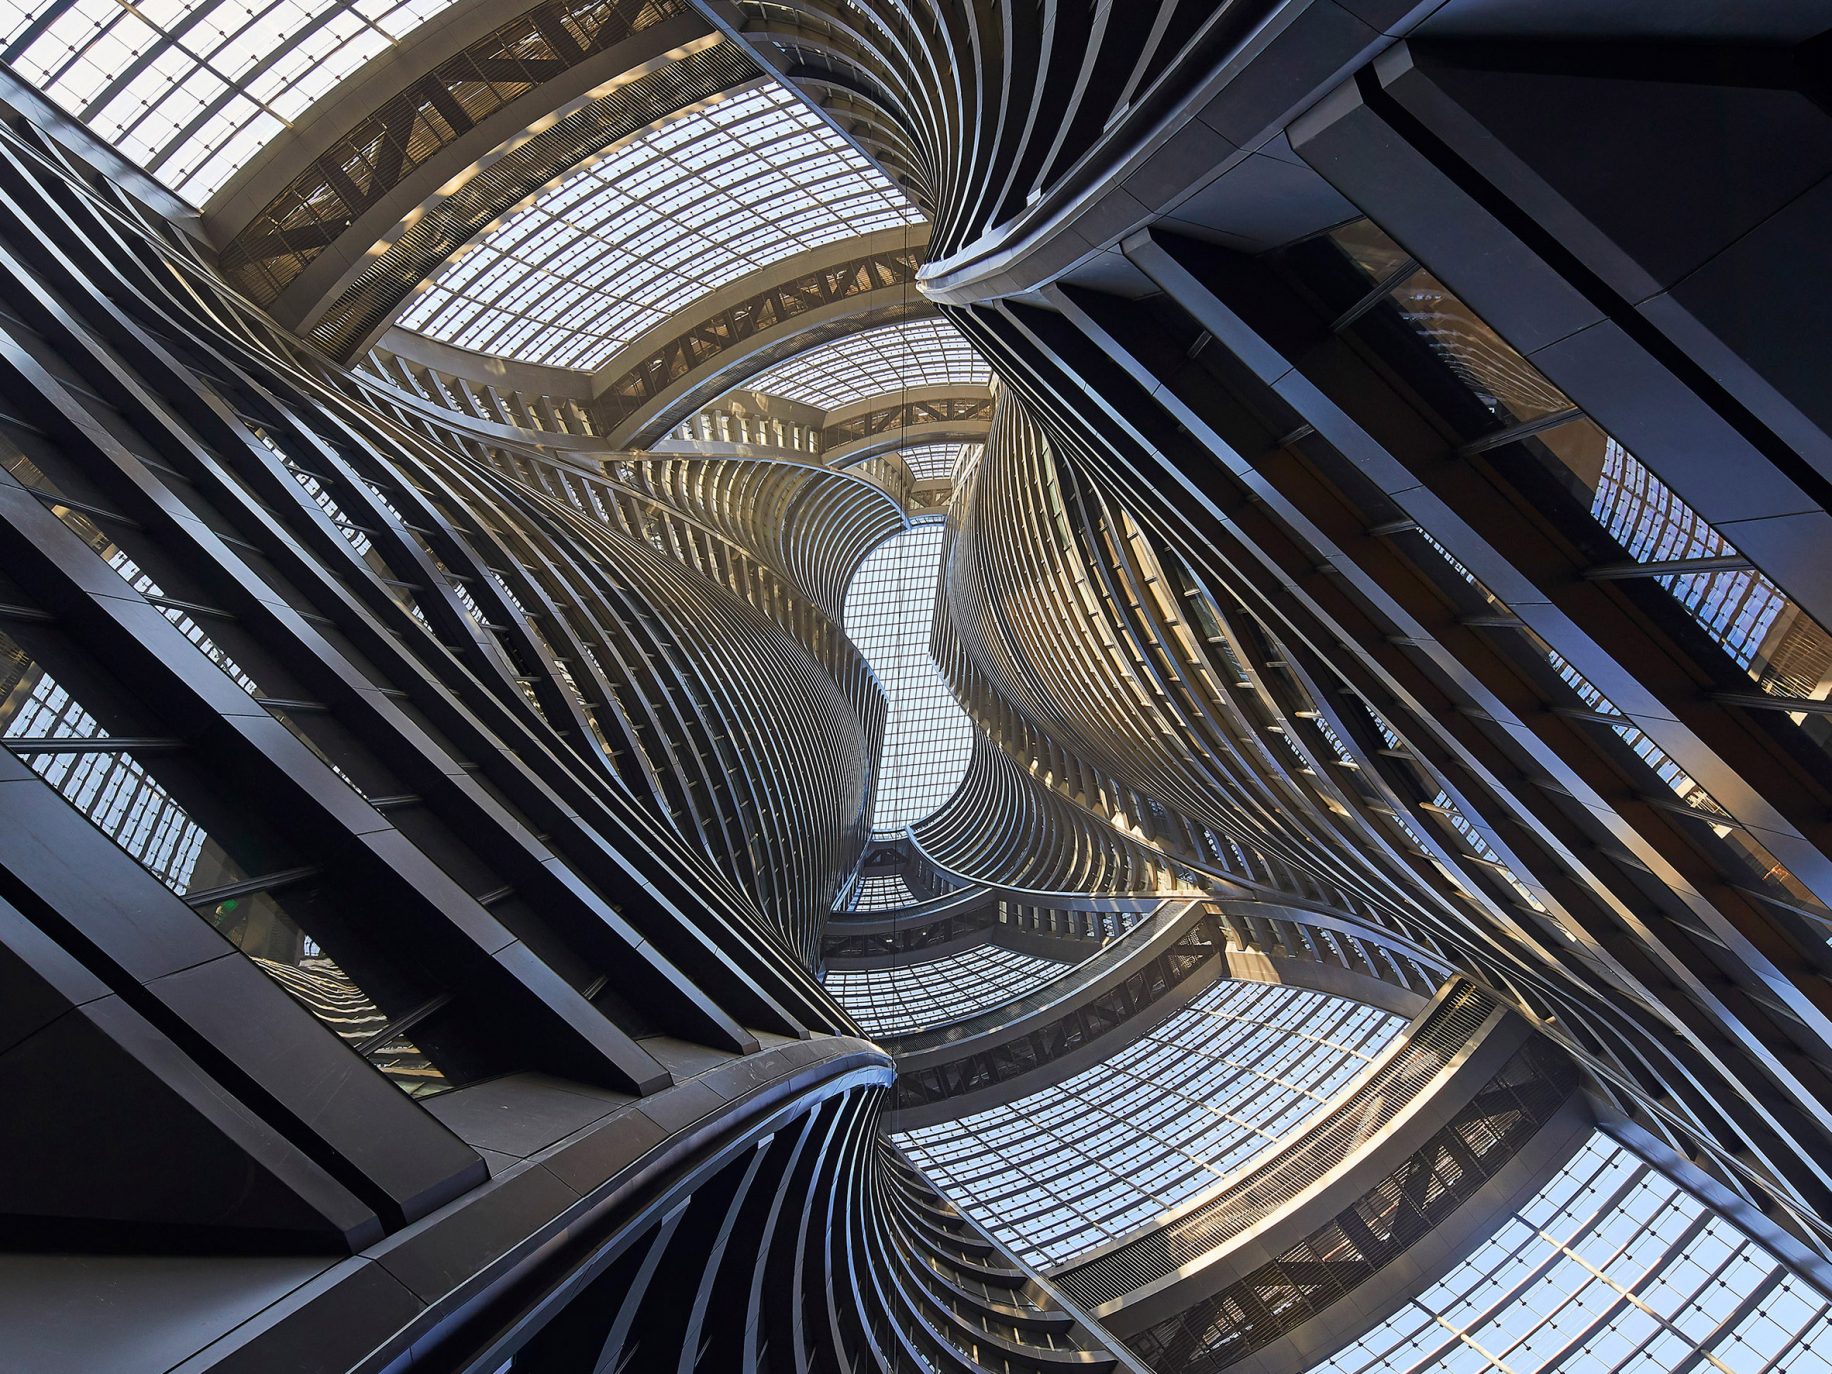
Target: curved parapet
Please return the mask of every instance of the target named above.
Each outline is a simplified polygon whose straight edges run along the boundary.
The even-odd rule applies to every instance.
[[[998,268],[1010,269],[1014,241],[1061,266],[1063,258],[1090,251],[1089,234],[1064,233],[1074,250],[1048,233],[1091,202],[1089,165],[1129,152],[1149,130],[1164,155],[1110,204],[1097,205],[1107,220],[1152,198],[1160,180],[1174,176],[1189,153],[1158,127],[1208,68],[1253,33],[1272,7],[1262,4],[1216,6],[1195,0],[1158,0],[1121,16],[1100,8],[1012,14],[957,0],[933,0],[914,6],[810,0],[792,6],[740,0],[727,10],[729,31],[748,40],[765,64],[808,88],[817,100],[838,89],[862,139],[914,159],[911,174],[937,225],[937,259],[948,263],[971,244],[975,269],[996,280]],[[1222,133],[1210,132],[1200,152],[1238,151]],[[996,225],[1000,232],[983,245],[971,241]],[[1100,192],[1114,191],[1114,183],[1095,181]]]
[[[1735,87],[1688,63],[1704,28],[1657,5],[1519,7],[1156,4],[1015,16],[949,0],[904,7],[757,1],[729,27],[789,78],[853,89],[861,125],[900,124],[931,179],[936,235],[923,286],[993,358],[1078,479],[1060,489],[1071,541],[1111,541],[1056,618],[1117,628],[1152,611],[1152,579],[1126,576],[1129,512],[1181,596],[1179,568],[1211,593],[1221,630],[1190,626],[1231,640],[1238,663],[1215,670],[1220,698],[1243,680],[1275,710],[1247,709],[1238,761],[1173,718],[1186,681],[1130,630],[1086,690],[1111,696],[1155,676],[1145,707],[1172,731],[1137,743],[1260,772],[1264,747],[1296,844],[1385,912],[1426,923],[1465,966],[1586,1061],[1622,1109],[1826,1246],[1832,1202],[1826,1171],[1828,913],[1824,703],[1832,654],[1821,377],[1775,338],[1814,335],[1820,205],[1770,151],[1827,145],[1832,133],[1815,92],[1822,14],[1788,6],[1713,15],[1709,38],[1763,73],[1753,88]],[[1581,109],[1637,133],[1626,146],[1575,136],[1567,112]],[[1658,89],[1668,117],[1645,120],[1641,101]],[[1672,133],[1711,128],[1710,152]]]
[[[884,494],[868,484],[816,467],[731,460],[592,458],[587,450],[548,451],[447,412],[416,411],[424,430],[446,441],[413,449],[430,482],[453,495],[504,550],[489,559],[491,585],[507,603],[502,621],[491,621],[475,591],[461,587],[471,619],[527,633],[513,660],[514,688],[550,719],[582,723],[581,742],[713,858],[793,945],[806,968],[815,967],[823,914],[848,879],[861,851],[883,712],[882,693],[830,610],[864,547],[903,518]],[[389,397],[392,389],[369,384],[357,394]]]
[[[1318,712],[1273,699],[1251,674],[1250,627],[1236,625],[1206,590],[1158,548],[1126,510],[1075,476],[1021,398],[1006,393],[986,449],[954,499],[954,535],[947,566],[949,627],[961,650],[950,658],[958,692],[989,719],[1003,717],[993,734],[1010,750],[1023,750],[1026,734],[1126,789],[1167,818],[1152,825],[1151,839],[1191,866],[1253,879],[1249,854],[1287,891],[1307,879],[1366,901],[1385,901],[1404,889],[1405,879],[1370,834],[1362,854],[1342,844],[1342,819],[1352,814],[1338,797],[1347,749],[1316,757],[1329,732],[1291,719],[1319,720]]]
[[[1683,1365],[1780,1365],[1832,1340],[1832,852],[1829,420],[1811,341],[1832,302],[1819,259],[1832,148],[1820,8],[1487,0],[992,5],[976,0],[306,0],[56,1],[1,18],[0,469],[0,1090],[23,1107],[0,1132],[0,1326],[33,1369],[586,1371],[1265,1374],[1477,1363],[1529,1372],[1621,1360],[1638,1340]]]
[[[584,681],[605,680],[646,756],[648,776],[683,798],[701,844],[759,905],[809,968],[816,962],[822,919],[856,864],[867,835],[872,774],[882,729],[882,699],[863,662],[810,594],[781,572],[753,591],[743,579],[769,560],[720,530],[721,550],[690,515],[672,522],[640,495],[621,512],[629,523],[596,520],[597,509],[550,508],[545,515],[572,531],[573,541],[618,571],[614,582],[587,564],[603,605],[619,593],[628,609],[590,616],[599,633]],[[726,488],[708,494],[711,500],[749,495]],[[612,488],[602,499],[614,503],[624,494]],[[631,484],[644,497],[654,487]],[[692,511],[685,499],[672,509]]]
[[[608,462],[612,475],[635,490],[702,520],[773,567],[837,624],[842,619],[847,591],[867,553],[903,526],[903,514],[881,486],[807,466],[771,461],[645,457],[633,455]]]

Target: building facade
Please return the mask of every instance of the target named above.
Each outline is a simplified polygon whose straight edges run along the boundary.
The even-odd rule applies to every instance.
[[[964,0],[542,0],[537,4],[53,0],[0,7],[0,1170],[0,1365],[32,1371],[786,1372],[1832,1370],[1832,513],[1824,202],[1832,193],[1831,12],[1808,0],[1739,7],[1632,0],[1154,0],[1134,7]]]

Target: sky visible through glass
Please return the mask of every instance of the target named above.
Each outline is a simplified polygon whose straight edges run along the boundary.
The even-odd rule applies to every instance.
[[[922,215],[887,178],[786,87],[766,82],[689,111],[565,174],[501,220],[444,267],[403,314],[399,324],[444,342],[496,356],[589,372],[605,365],[623,348],[709,293],[797,253],[864,234],[919,225]]]
[[[972,723],[956,701],[929,649],[941,565],[943,521],[923,520],[879,545],[864,561],[847,596],[844,627],[879,678],[890,700],[872,822],[876,833],[895,833],[933,813],[956,791],[965,773],[973,739]]]
[[[1832,1328],[1825,1296],[1735,1225],[1609,1136],[1598,1130],[1559,1173],[1450,1273],[1365,1335],[1316,1366],[1312,1374],[1530,1374],[1553,1370],[1641,1374],[1694,1370],[1704,1374],[1832,1374]]]
[[[847,335],[790,358],[743,384],[747,390],[778,396],[828,411],[907,388],[942,385],[969,388],[988,386],[991,376],[990,366],[959,330],[943,318],[927,317]]]
[[[50,4],[0,0],[0,56],[107,140],[195,204],[201,205],[249,159],[346,77],[446,7],[446,0],[372,0],[359,4],[333,0],[192,0],[188,3],[129,4],[119,0],[84,0]]]
[[[998,1106],[893,1137],[943,1192],[1028,1263],[1046,1268],[1064,1265],[1106,1241],[1118,1238],[1252,1167],[1352,1084],[1403,1027],[1404,1019],[1362,1004],[1301,988],[1224,980],[1205,990],[1186,1008],[1104,1061],[1060,1083]]]
[[[1063,974],[1068,963],[1012,950],[995,943],[986,943],[940,958],[869,968],[828,970],[824,986],[871,1037],[903,1034],[962,1019],[990,1007],[1004,1004]]]

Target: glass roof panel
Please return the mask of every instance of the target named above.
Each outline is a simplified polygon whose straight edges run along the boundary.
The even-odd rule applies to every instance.
[[[1205,989],[1188,1006],[1105,1061],[1062,1082],[1002,1105],[892,1137],[943,1193],[1029,1264],[1057,1267],[1250,1168],[1349,1086],[1405,1025],[1404,1019],[1354,1001],[1294,987],[1225,980]]]
[[[897,452],[918,482],[951,478],[962,460],[983,446],[977,444],[944,442],[909,446]]]
[[[1366,1334],[1315,1367],[1315,1374],[1534,1374],[1550,1370],[1655,1371],[1690,1369],[1751,1373],[1832,1374],[1832,1311],[1825,1295],[1737,1226],[1609,1136],[1597,1131],[1559,1173],[1450,1273]]]
[[[500,357],[587,371],[603,366],[621,349],[704,295],[798,252],[874,231],[918,224],[922,215],[888,179],[784,86],[770,80],[673,118],[559,177],[444,266],[397,322],[441,341]]]
[[[46,5],[0,0],[1,57],[124,153],[192,202],[201,205],[274,136],[347,76],[446,7],[445,0],[170,0],[132,5],[123,0],[60,0]]]
[[[868,912],[888,910],[913,904],[918,900],[902,874],[868,875],[861,878],[851,894],[845,909],[852,912]]]
[[[952,324],[939,317],[930,317],[850,334],[781,362],[743,385],[746,390],[773,395],[828,410],[905,388],[937,385],[984,386],[990,384],[991,370],[980,354]]]
[[[1060,976],[1069,964],[987,943],[939,959],[859,969],[829,969],[824,986],[870,1036],[902,1034],[959,1020],[1014,999]]]
[[[932,519],[914,523],[911,528],[884,541],[865,558],[846,596],[845,630],[876,673],[890,700],[871,825],[876,833],[894,833],[932,814],[954,793],[966,773],[974,730],[929,652],[941,564],[943,521]]]

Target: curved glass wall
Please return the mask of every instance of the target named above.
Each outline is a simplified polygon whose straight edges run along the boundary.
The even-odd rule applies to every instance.
[[[978,352],[951,323],[938,317],[928,317],[847,335],[785,360],[744,384],[746,390],[782,397],[827,411],[907,388],[942,385],[982,387],[990,383],[991,369]]]
[[[947,1196],[1030,1265],[1055,1268],[1135,1229],[1256,1163],[1348,1087],[1405,1025],[1405,1019],[1353,1001],[1300,988],[1229,980],[1208,987],[1187,1006],[1111,1058],[1059,1084],[970,1116],[897,1135],[897,1142]]]
[[[831,969],[826,976],[825,987],[870,1036],[903,1034],[960,1020],[1023,995],[1062,974],[1069,965],[989,943],[940,959],[855,970]]]
[[[966,772],[972,748],[973,728],[930,653],[942,550],[943,521],[934,519],[919,521],[878,546],[860,565],[845,606],[845,629],[876,674],[889,700],[872,821],[874,833],[892,834],[932,814],[955,792]]]
[[[1751,1237],[1614,1139],[1598,1131],[1558,1174],[1454,1270],[1371,1331],[1315,1367],[1315,1374],[1527,1374],[1556,1370],[1579,1374],[1676,1374],[1681,1370],[1735,1374],[1829,1374],[1832,1370],[1832,1313],[1826,1296]]]
[[[202,204],[271,139],[350,74],[447,7],[443,0],[192,0],[188,3],[131,4],[116,0],[64,0],[44,5],[0,0],[1,57],[128,156],[194,203]]]
[[[398,324],[444,342],[503,358],[589,371],[605,365],[618,351],[706,294],[799,252],[875,231],[919,224],[922,216],[893,184],[800,99],[777,82],[765,82],[676,116],[564,174],[447,263],[402,314]]]

